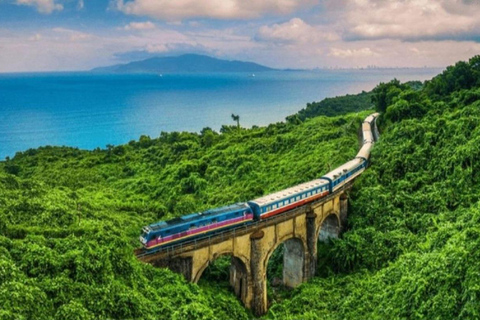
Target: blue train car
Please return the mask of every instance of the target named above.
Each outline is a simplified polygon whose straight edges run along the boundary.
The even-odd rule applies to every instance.
[[[264,196],[248,202],[254,211],[255,219],[264,219],[269,217],[294,208],[318,199],[328,194],[329,192],[329,181],[324,179],[317,179],[272,194]]]

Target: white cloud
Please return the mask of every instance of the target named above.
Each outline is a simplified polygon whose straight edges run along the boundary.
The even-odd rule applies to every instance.
[[[91,34],[85,33],[75,30],[63,28],[54,28],[51,30],[57,34],[60,34],[61,38],[61,39],[70,41],[71,42],[75,42],[91,40],[94,36]]]
[[[77,4],[77,10],[82,10],[84,7],[84,0],[79,0]]]
[[[155,29],[155,24],[149,21],[145,21],[147,22],[132,22],[125,26],[124,29],[127,30],[148,30]]]
[[[122,29],[112,28],[109,33],[95,34],[66,28],[38,29],[31,31],[13,31],[0,28],[0,72],[88,70],[94,67],[109,65],[126,61],[118,58],[121,53],[143,52],[153,54],[178,54],[194,52],[229,58],[238,57],[246,53],[259,51],[251,49],[257,45],[247,36],[240,36],[230,29],[220,30],[203,28],[198,31],[181,31],[156,27],[158,28],[139,33],[127,33]]]
[[[348,28],[346,38],[351,40],[368,39],[396,39],[416,41],[430,39],[434,40],[453,39],[459,39],[464,40],[480,34],[480,2],[476,1],[454,0],[405,0],[401,1],[393,0],[342,0],[344,11],[337,11]]]
[[[379,54],[371,50],[370,48],[366,47],[367,48],[353,49],[345,49],[331,48],[330,51],[329,55],[332,56],[343,58],[362,57],[368,57],[379,56]]]
[[[269,42],[289,44],[298,43],[314,43],[322,41],[334,41],[339,39],[338,35],[330,31],[324,31],[317,27],[314,27],[306,23],[301,18],[294,18],[289,21],[282,24],[275,24],[271,26],[262,26],[258,31],[256,38],[257,40]]]
[[[145,51],[149,53],[161,53],[169,51],[169,48],[167,44],[147,44],[146,48],[145,46]]]
[[[173,55],[190,52],[205,53],[222,58],[252,61],[278,68],[306,68],[335,66],[342,67],[353,67],[373,65],[384,67],[392,66],[405,67],[444,66],[454,63],[459,60],[465,60],[480,52],[480,44],[473,41],[455,41],[438,39],[425,41],[406,42],[402,39],[367,38],[357,41],[345,41],[336,35],[341,29],[338,23],[315,25],[298,18],[294,18],[287,21],[261,27],[261,22],[255,21],[248,23],[229,24],[231,28],[219,28],[220,22],[214,22],[212,28],[209,21],[204,20],[191,26],[191,20],[179,26],[156,22],[154,29],[141,29],[143,32],[125,32],[125,24],[121,27],[89,32],[64,28],[46,29],[38,28],[17,31],[0,28],[0,72],[21,71],[74,70],[86,70],[97,66],[114,64],[135,58],[135,53],[143,53],[143,57],[161,54]],[[349,27],[348,21],[341,21]],[[311,16],[308,21],[313,21]]]
[[[36,34],[30,37],[29,40],[32,41],[40,41],[42,38],[41,34],[37,33]]]
[[[54,11],[59,11],[63,10],[63,5],[55,2],[55,0],[16,0],[16,5],[21,5],[32,6],[36,8],[38,12],[46,14],[50,14]]]
[[[192,18],[236,19],[246,19],[257,18],[265,14],[287,14],[299,9],[311,6],[318,3],[318,0],[218,0],[204,0],[200,1],[196,0],[135,0],[129,1],[119,0],[115,0],[114,7],[119,10],[127,14],[143,16],[149,16],[157,19],[168,20],[178,20]]]

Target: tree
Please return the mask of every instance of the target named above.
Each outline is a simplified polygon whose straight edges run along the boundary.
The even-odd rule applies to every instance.
[[[235,120],[237,123],[237,128],[240,129],[240,125],[239,122],[240,118],[239,115],[234,115],[233,112],[231,116],[234,122]]]
[[[393,80],[387,83],[381,83],[375,87],[372,91],[373,94],[371,98],[372,103],[374,103],[377,111],[383,113],[385,112],[388,106],[394,102],[393,99],[397,96],[404,90],[408,88],[408,86],[400,83],[397,79],[393,79]]]

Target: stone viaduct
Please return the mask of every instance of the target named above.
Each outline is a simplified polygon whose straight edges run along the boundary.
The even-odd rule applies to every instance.
[[[265,314],[268,308],[267,295],[267,265],[272,254],[279,245],[284,244],[283,282],[286,286],[294,288],[315,275],[317,266],[317,240],[324,241],[331,237],[337,237],[346,220],[347,214],[347,192],[351,187],[352,181],[341,189],[326,197],[314,202],[251,225],[240,227],[202,239],[181,244],[150,254],[137,250],[136,254],[140,260],[158,267],[167,267],[176,272],[183,274],[187,280],[197,284],[207,266],[220,256],[225,255],[231,256],[230,277],[230,283],[235,293],[247,308],[251,309],[256,316]]]

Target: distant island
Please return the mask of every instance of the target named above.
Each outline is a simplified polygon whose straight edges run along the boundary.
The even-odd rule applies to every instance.
[[[185,54],[180,56],[160,57],[155,57],[144,60],[131,62],[126,64],[120,64],[111,66],[92,69],[91,72],[100,73],[156,73],[160,74],[167,73],[200,73],[223,72],[247,72],[251,73],[258,72],[276,70],[259,64],[248,62],[223,60],[203,55],[193,54]]]

